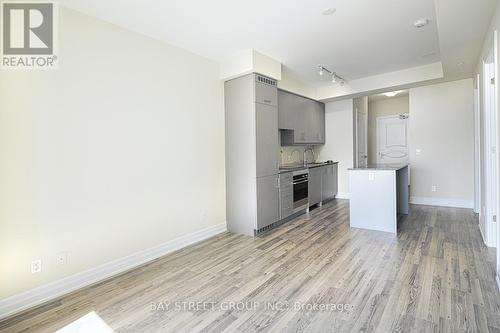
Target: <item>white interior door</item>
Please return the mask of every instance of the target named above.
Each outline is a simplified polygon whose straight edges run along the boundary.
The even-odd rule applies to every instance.
[[[356,149],[357,167],[366,167],[368,163],[367,164],[368,158],[367,137],[368,137],[367,133],[368,129],[368,116],[366,112],[357,108],[356,108],[355,112],[356,116]]]
[[[401,115],[378,117],[377,120],[377,163],[382,164],[399,164],[408,163],[408,114],[401,114]]]

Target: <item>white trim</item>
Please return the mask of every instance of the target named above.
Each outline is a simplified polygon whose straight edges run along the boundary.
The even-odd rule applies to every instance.
[[[498,150],[500,146],[499,123],[500,114],[499,112],[499,108],[498,83],[498,79],[500,79],[498,58],[499,54],[498,45],[498,30],[494,30],[494,45],[495,81],[495,110],[494,110],[496,117],[496,147],[497,151],[496,156],[496,182],[495,186],[497,194],[496,199],[496,214],[498,215],[500,211],[500,202],[498,197],[500,194],[500,186],[499,182],[500,170],[500,157],[498,153]],[[498,278],[498,273],[500,270],[500,227],[497,222],[493,224],[493,229],[496,235],[495,236],[496,258],[497,264],[496,262],[497,280]]]
[[[338,194],[337,192],[336,198],[339,199],[349,199],[349,193],[347,192],[343,193],[345,192],[339,192]]]
[[[226,231],[226,223],[221,223],[180,237],[161,244],[112,261],[90,269],[64,278],[10,297],[0,300],[0,319],[7,317],[19,312],[61,296],[76,290],[90,285],[144,264],[172,252],[183,248],[192,244],[209,238]]]
[[[488,246],[484,231],[481,225],[481,223],[478,223],[479,228],[480,232],[483,242],[486,246]]]
[[[497,273],[496,278],[497,287],[499,288],[500,291],[500,279]]]
[[[481,216],[485,224],[485,231],[488,247],[497,247],[497,243],[498,233],[496,225],[493,221],[493,217],[498,210],[497,204],[499,190],[498,189],[498,154],[493,153],[492,147],[498,147],[498,110],[497,81],[498,77],[497,72],[497,45],[496,41],[497,37],[497,32],[495,30],[491,48],[483,60],[483,91],[484,117],[483,121],[484,133],[484,164],[485,170],[484,177],[486,185],[485,190],[486,195],[484,199],[484,216]],[[492,88],[490,79],[495,77],[495,81]],[[500,259],[497,254],[497,267]],[[495,103],[491,103],[493,99]]]
[[[481,168],[482,168],[481,161],[481,153],[482,149],[481,144],[481,112],[480,108],[481,104],[481,78],[479,74],[477,74],[475,79],[474,90],[474,184],[475,182],[474,191],[474,212],[480,215],[481,211]]]
[[[422,197],[410,196],[410,204],[426,205],[435,206],[451,207],[462,208],[468,208],[473,209],[474,205],[474,200],[455,199],[451,198],[444,198],[426,197]]]

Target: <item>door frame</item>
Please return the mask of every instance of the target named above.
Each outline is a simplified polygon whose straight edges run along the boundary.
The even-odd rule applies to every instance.
[[[379,128],[378,124],[379,120],[395,118],[396,117],[400,117],[400,115],[405,115],[406,117],[407,125],[406,138],[408,153],[407,159],[409,164],[410,145],[409,138],[409,125],[410,117],[409,113],[397,113],[399,114],[392,115],[380,116],[376,117],[376,147],[377,151],[376,153],[377,159],[377,163],[379,163],[379,156],[380,158],[379,151]]]
[[[359,128],[358,123],[360,112],[358,112],[358,108],[356,108],[356,153],[357,151],[356,158],[357,159],[356,166],[358,167],[360,166],[359,145]],[[368,160],[367,162],[368,156],[368,115],[364,114],[365,119],[364,123],[364,127],[363,131],[365,132],[364,139],[365,155],[364,159],[366,159],[366,163],[368,164]]]
[[[481,193],[482,189],[481,180],[482,175],[481,164],[481,148],[482,150],[481,141],[481,92],[482,94],[481,85],[481,77],[478,73],[475,78],[474,87],[474,177],[475,181],[474,192],[474,212],[479,215],[479,219],[483,218],[482,217],[481,206]],[[486,241],[484,231],[480,228],[481,234],[482,232],[483,241]]]
[[[496,130],[496,173],[496,184],[494,184],[497,193],[495,205],[497,215],[500,211],[500,202],[499,198],[500,192],[500,185],[499,181],[500,169],[500,160],[498,152],[499,142],[500,144],[499,125],[499,118],[498,85],[499,74],[498,53],[498,32],[496,29],[493,34],[493,50],[494,72],[495,78],[494,87],[495,101],[494,108],[496,123],[495,122]],[[496,264],[497,272],[497,283],[499,282],[500,262],[500,228],[497,220],[496,227],[496,256],[497,266]]]
[[[484,156],[482,168],[484,168],[484,187],[485,197],[481,199],[481,212],[480,217],[485,221],[486,245],[490,247],[496,247],[496,259],[497,281],[500,287],[499,275],[500,269],[500,245],[500,229],[497,223],[493,222],[492,215],[492,207],[497,215],[500,211],[500,202],[499,197],[500,193],[499,176],[500,159],[498,154],[499,140],[499,113],[498,108],[499,104],[498,97],[498,32],[496,29],[493,34],[493,40],[490,40],[491,44],[490,49],[482,60],[482,67],[483,77],[481,82],[483,90],[482,103],[483,101],[483,118],[481,122],[483,126],[484,147],[483,148]],[[495,162],[495,169],[494,169],[496,181],[492,184],[492,162]],[[495,159],[492,158],[492,147],[496,147]],[[492,194],[496,190],[496,200],[492,202]],[[494,97],[493,104],[489,103],[491,93]],[[492,85],[490,79],[493,75],[495,79]]]
[[[359,154],[359,142],[358,119],[358,115],[359,111],[356,99],[353,99],[353,126],[354,160],[353,158],[354,163],[354,167],[359,167],[360,163]],[[368,111],[369,113],[368,106],[368,96],[364,96],[357,99],[362,100],[365,105],[366,110],[365,115],[366,116],[364,129],[365,133],[365,141],[364,139],[366,157],[365,158],[368,165]]]
[[[484,221],[485,230],[482,231],[485,233],[485,241],[487,246],[493,247],[497,244],[493,236],[494,232],[491,217],[492,203],[490,202],[492,194],[491,177],[491,141],[492,139],[489,127],[490,119],[490,112],[492,111],[490,107],[490,89],[488,89],[489,85],[490,69],[490,65],[485,58],[483,61],[483,96],[484,116],[483,120],[484,136],[484,171],[485,188],[484,213],[482,217]]]

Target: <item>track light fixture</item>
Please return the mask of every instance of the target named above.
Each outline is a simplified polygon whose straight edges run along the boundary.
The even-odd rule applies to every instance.
[[[330,70],[322,65],[318,65],[319,71],[320,72],[318,72],[320,76],[323,76],[325,72],[329,74],[331,77],[332,84],[333,83],[339,83],[342,85],[346,84],[345,83],[345,80],[334,72]]]

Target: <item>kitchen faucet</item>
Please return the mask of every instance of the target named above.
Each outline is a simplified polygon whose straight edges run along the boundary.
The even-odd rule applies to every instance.
[[[315,159],[315,156],[314,151],[312,147],[307,147],[309,148],[304,149],[303,154],[303,165],[306,166],[307,166],[307,158],[306,160],[307,151],[311,151],[313,159],[313,163]]]

